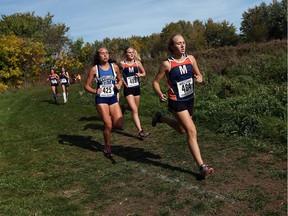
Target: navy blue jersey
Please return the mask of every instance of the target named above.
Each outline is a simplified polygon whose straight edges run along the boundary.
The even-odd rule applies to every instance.
[[[125,85],[124,88],[137,88],[136,87],[140,88],[140,81],[138,75],[137,77],[138,70],[139,72],[138,66],[135,60],[132,64],[129,64],[125,61],[124,61],[122,73],[123,74],[123,78],[125,82],[127,85],[127,87]]]
[[[181,62],[176,61],[173,57],[167,58],[170,63],[171,67],[170,71],[166,74],[167,81],[169,89],[168,95],[171,100],[184,101],[191,100],[194,96],[194,77],[193,66],[191,61],[188,55],[185,54],[185,59]]]
[[[65,84],[65,85],[69,83],[68,74],[66,72],[59,74],[60,79],[61,83],[61,84]]]
[[[49,79],[51,84],[51,86],[57,86],[58,84],[58,79],[57,75],[53,74],[54,75],[49,75]]]

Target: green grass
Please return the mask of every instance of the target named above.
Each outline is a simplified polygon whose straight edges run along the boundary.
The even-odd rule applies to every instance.
[[[112,136],[112,150],[114,154],[113,160],[103,156],[101,149],[103,148],[102,123],[95,109],[92,96],[83,91],[81,83],[70,86],[69,101],[65,106],[59,96],[59,105],[52,104],[52,94],[49,86],[25,89],[1,94],[0,103],[0,215],[150,215],[287,215],[286,172],[286,155],[279,156],[279,151],[269,151],[269,143],[242,138],[230,137],[213,133],[196,122],[198,129],[199,143],[204,160],[215,168],[215,174],[203,182],[197,178],[197,167],[188,149],[185,135],[179,135],[167,126],[160,124],[155,128],[150,127],[151,117],[159,109],[167,113],[165,104],[160,104],[148,88],[142,94],[139,112],[143,127],[152,134],[146,140],[139,140],[129,112],[125,112],[125,122],[124,131],[116,130]],[[121,97],[122,104],[125,98]]]

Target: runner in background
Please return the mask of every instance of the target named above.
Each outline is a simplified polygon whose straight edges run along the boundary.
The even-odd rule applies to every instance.
[[[75,80],[79,83],[81,83],[81,75],[79,74],[78,73]]]
[[[124,105],[121,106],[122,112],[124,115],[125,110],[129,110],[133,112],[132,113],[133,121],[138,131],[140,137],[142,138],[146,138],[149,134],[148,132],[144,131],[141,125],[141,123],[138,112],[139,108],[140,100],[140,77],[142,77],[146,76],[146,72],[142,64],[139,59],[140,57],[136,51],[131,47],[127,47],[124,51],[124,54],[126,58],[125,60],[120,62],[120,68],[122,72],[124,84],[124,89],[123,93],[125,98],[128,105],[128,108]],[[138,58],[136,58],[135,54],[136,54]]]
[[[59,81],[59,77],[57,73],[56,75],[54,68],[51,68],[49,78],[48,76],[47,81],[50,81],[51,87],[53,93],[54,103],[57,103],[57,97],[58,89],[57,89],[59,84],[58,79]]]
[[[63,94],[62,92],[63,96],[64,104],[68,101],[68,89],[70,85],[69,79],[70,77],[69,78],[69,73],[66,71],[64,67],[61,68],[62,72],[60,74],[60,78]]]

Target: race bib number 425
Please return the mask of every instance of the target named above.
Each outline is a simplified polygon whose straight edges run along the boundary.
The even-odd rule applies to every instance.
[[[102,90],[100,94],[100,97],[110,97],[114,95],[114,85],[112,84],[109,84],[105,85],[100,85],[101,90]]]
[[[182,98],[187,96],[193,93],[193,80],[192,78],[179,82],[177,82],[177,86],[179,94],[179,97]]]

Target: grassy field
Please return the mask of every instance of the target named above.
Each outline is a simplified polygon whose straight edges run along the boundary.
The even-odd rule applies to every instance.
[[[58,97],[59,105],[52,104],[52,94],[49,86],[29,88],[0,95],[0,215],[70,215],[193,215],[287,215],[287,173],[286,152],[274,154],[273,148],[263,148],[268,144],[242,138],[230,137],[213,133],[196,122],[198,129],[198,140],[204,160],[215,168],[215,174],[204,181],[197,177],[198,169],[187,147],[185,135],[179,135],[167,126],[161,124],[153,129],[150,124],[153,114],[160,109],[165,111],[165,104],[160,104],[157,99],[147,91],[143,91],[141,99],[140,112],[143,127],[152,134],[147,139],[139,140],[129,112],[125,113],[125,129],[114,131],[112,138],[113,159],[105,157],[102,153],[103,144],[102,123],[93,104],[93,97],[84,92],[81,83],[70,86],[69,101],[65,106],[62,102],[62,97]]]

